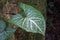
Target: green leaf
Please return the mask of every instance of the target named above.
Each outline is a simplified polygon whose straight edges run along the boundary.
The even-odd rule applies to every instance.
[[[5,37],[5,32],[1,32],[3,33],[0,33],[0,40],[5,40],[6,36]]]
[[[7,40],[15,31],[15,29],[11,28],[7,28],[5,32],[4,30],[4,32],[0,33],[0,40]]]
[[[6,25],[6,23],[2,20],[0,20],[0,32],[1,32],[5,29]]]
[[[13,28],[8,27],[6,30],[6,34],[8,37],[12,35],[16,30]]]
[[[11,23],[12,23],[25,30],[28,32],[39,33],[45,35],[45,31],[46,25],[44,17],[41,13],[41,12],[37,10],[31,6],[21,3],[20,6],[24,11],[24,13],[26,16],[27,17],[23,17],[23,16],[19,14],[13,15],[9,21]]]

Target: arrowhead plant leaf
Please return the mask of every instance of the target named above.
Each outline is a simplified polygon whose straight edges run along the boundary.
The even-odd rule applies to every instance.
[[[23,12],[25,13],[22,13],[26,15],[26,17],[24,17],[21,15],[20,14],[12,15],[11,19],[9,21],[10,23],[14,24],[23,29],[27,31],[28,32],[39,33],[43,35],[45,35],[45,31],[46,25],[44,17],[41,13],[41,12],[37,10],[33,7],[32,6],[21,3],[20,5],[19,3],[19,7],[24,10]]]

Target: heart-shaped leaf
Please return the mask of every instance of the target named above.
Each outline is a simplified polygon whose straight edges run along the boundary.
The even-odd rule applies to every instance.
[[[0,20],[0,32],[1,32],[5,29],[6,25],[6,23],[2,20]]]
[[[19,25],[17,26],[27,31],[28,32],[39,33],[45,35],[45,30],[46,26],[44,16],[41,14],[42,13],[31,6],[21,3],[20,6],[24,11],[24,13],[26,16],[27,17],[22,16],[19,14],[13,15],[9,21],[9,22],[14,24],[17,25]]]

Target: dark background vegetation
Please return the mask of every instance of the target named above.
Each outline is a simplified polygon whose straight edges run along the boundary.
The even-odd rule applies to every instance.
[[[47,24],[46,35],[46,39],[44,40],[60,40],[60,0],[47,0]],[[50,4],[50,5],[49,6],[49,4]]]

